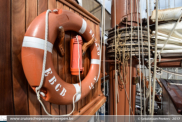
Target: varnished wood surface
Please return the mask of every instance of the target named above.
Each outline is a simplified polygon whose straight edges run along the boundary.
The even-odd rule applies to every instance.
[[[87,15],[80,10],[69,3],[55,0],[2,0],[0,3],[0,13],[1,11],[0,18],[1,20],[0,24],[1,40],[0,57],[1,61],[0,65],[1,69],[0,80],[0,94],[4,100],[0,100],[0,114],[4,114],[9,115],[9,114],[22,115],[28,115],[26,114],[35,115],[44,115],[46,114],[38,101],[35,93],[29,85],[24,74],[22,65],[21,60],[21,49],[24,35],[28,27],[33,20],[40,14],[48,9],[52,9],[56,8],[69,10],[79,15],[84,18],[92,29],[95,35],[97,40],[100,41],[100,33],[98,20],[94,20],[94,18]],[[65,56],[61,57],[58,51],[58,47],[60,41],[61,40],[57,39],[54,45],[52,57],[53,63],[55,69],[59,75],[65,82],[72,83],[79,83],[78,76],[72,76],[70,72],[70,42],[69,44],[71,38],[77,35],[77,32],[66,31],[65,39],[62,43],[63,47],[65,51]],[[101,84],[100,78],[98,82],[94,87],[96,87],[84,98],[75,104],[75,112],[79,112],[83,107],[98,96],[101,92]],[[48,112],[54,115],[61,115],[66,114],[71,112],[72,108],[72,104],[68,105],[58,105],[47,102],[42,100]],[[83,57],[83,63],[84,71],[81,77],[82,81],[89,71],[90,63],[90,54],[89,49]]]
[[[40,107],[41,107],[38,101],[37,102],[37,97],[36,95],[30,86],[28,86],[28,98],[29,110],[29,114],[32,115],[36,115],[41,114]],[[27,0],[26,3],[26,29],[27,29],[29,25],[34,19],[37,15],[38,12],[37,7],[37,0]]]
[[[11,1],[11,33],[12,53],[12,69],[13,85],[14,103],[14,110],[16,115],[28,114],[28,84],[24,74],[22,65],[21,60],[21,50],[23,39],[25,32],[25,14],[26,16],[25,9],[26,1],[24,0],[15,0]]]
[[[11,36],[10,17],[11,19],[10,10],[11,10],[10,5],[10,0],[1,0],[0,3],[0,24],[0,62],[0,97],[1,95],[0,102],[0,115],[5,114],[14,114],[13,93],[13,86],[12,79],[11,54]]]

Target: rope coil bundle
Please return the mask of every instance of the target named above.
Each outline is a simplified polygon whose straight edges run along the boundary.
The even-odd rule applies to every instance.
[[[120,54],[121,56],[123,52],[123,48],[125,48],[125,54],[131,53],[131,27],[123,27],[125,28],[120,28],[116,30],[117,32],[116,38],[117,38],[116,44],[115,44],[114,40],[115,36],[114,35],[114,31],[113,29],[109,31],[108,38],[107,43],[108,41],[108,45],[107,49],[108,49],[107,53],[109,58],[114,58],[115,48],[116,45],[117,52],[118,57],[120,57]],[[133,30],[132,33],[132,56],[137,56],[138,58],[139,54],[138,37],[138,27],[133,27],[132,30]],[[148,56],[148,43],[147,28],[143,28],[142,30],[143,44],[144,57]],[[139,35],[140,45],[140,47],[143,47],[142,46],[141,35]],[[151,51],[154,48],[152,44],[151,47],[150,45]],[[141,27],[139,27],[139,33],[141,33]],[[142,48],[139,49],[142,51]],[[152,41],[150,42],[152,43]],[[141,53],[140,55],[142,55]],[[152,52],[151,53],[152,55]]]

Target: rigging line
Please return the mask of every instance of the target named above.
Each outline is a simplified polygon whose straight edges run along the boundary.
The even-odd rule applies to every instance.
[[[102,45],[103,39],[103,29],[104,31],[103,26],[103,13],[104,9],[102,4],[102,15],[101,22],[102,20],[101,26],[102,30],[101,31],[101,40],[100,44]],[[105,110],[105,105],[104,107],[104,112]],[[105,89],[104,88],[104,93],[105,93]],[[102,55],[102,54],[103,53],[99,54]],[[104,52],[104,51],[103,50],[103,52]],[[105,116],[105,113],[104,114]],[[104,95],[105,95],[105,94],[104,94]]]
[[[122,78],[120,71],[121,72],[120,68],[119,67],[119,73],[120,81],[123,81],[123,84],[126,96],[127,96],[128,104],[129,102],[129,100],[128,93],[127,93],[125,85],[127,84],[124,83],[125,79],[125,73],[124,72],[123,79]],[[124,71],[125,72],[124,67],[125,67],[124,64],[125,64],[124,62],[122,68],[123,66],[123,73]],[[127,23],[126,25],[126,32],[127,34]],[[125,59],[124,60],[125,53],[123,57],[123,63]],[[125,36],[125,44],[126,42],[126,35]],[[132,109],[131,105],[129,109],[131,109],[132,110]],[[132,115],[134,115],[133,111],[130,112],[132,112]],[[123,46],[123,48],[124,48],[124,47]],[[129,51],[128,50],[128,52],[129,52]],[[127,66],[126,65],[126,67],[127,67]]]
[[[151,0],[149,0],[149,5],[150,9],[149,13],[150,12],[149,16],[150,15],[152,14],[152,7]]]
[[[140,30],[141,34],[141,38],[142,48],[142,66],[144,66],[144,59],[143,46],[143,41],[142,28],[142,15],[141,8],[142,4],[141,0],[140,1],[140,7],[139,5],[140,11],[140,18],[141,28],[141,32]],[[144,67],[142,71],[143,71],[143,81],[144,79]],[[141,112],[143,108],[141,105]],[[145,101],[144,103],[144,108],[145,106]],[[144,93],[144,98],[145,98],[145,94]],[[141,68],[142,70],[142,67]],[[145,82],[144,83],[145,85]],[[140,88],[140,90],[141,90],[141,89]],[[141,99],[142,99],[142,98],[141,97]],[[141,101],[142,103],[142,100]],[[144,100],[145,100],[145,99],[144,99]]]
[[[147,8],[147,24],[148,38],[148,56],[149,70],[149,93],[150,91],[149,96],[150,101],[149,104],[149,112],[151,115],[151,69],[150,56],[150,39],[149,26],[149,13],[148,4],[148,0],[146,0]]]
[[[104,40],[104,44],[103,55],[103,70],[104,80],[103,78],[104,82],[104,96],[105,94],[105,39],[104,39],[105,33],[105,0],[103,0],[103,3],[102,7],[103,7],[102,11],[103,21],[102,19],[103,25],[102,32],[104,32],[102,36],[102,37]],[[104,116],[105,114],[105,102],[104,104]]]
[[[116,79],[117,75],[116,74],[117,73],[116,70],[116,0],[114,0],[114,5],[115,6],[114,9],[115,7],[114,12],[115,17],[114,15],[115,19],[115,90],[116,90],[116,86],[117,88],[116,83],[117,82]],[[116,104],[115,102],[116,108],[116,116],[117,114],[117,97],[116,93],[118,92],[115,92],[115,100]]]
[[[168,0],[168,8],[170,8],[170,0]]]
[[[146,114],[145,107],[146,107],[145,100],[145,78],[144,80],[145,75],[144,66],[145,68],[144,63],[144,57],[143,44],[143,39],[142,28],[143,30],[142,23],[142,15],[141,8],[142,4],[141,6],[142,3],[141,0],[140,1],[140,14],[141,18],[140,16],[141,28],[141,35],[142,49],[142,64],[143,78],[143,82],[144,88],[143,86],[144,93],[143,91],[144,95],[144,109],[143,107],[144,111],[144,116]]]
[[[157,43],[158,39],[157,41],[158,26],[158,0],[156,0],[156,16],[155,29],[156,29],[155,32],[156,32],[155,35],[155,55],[154,66],[153,81],[153,87],[154,91],[153,92],[152,107],[152,117],[154,113],[154,107],[155,93],[155,87],[156,83],[155,85],[156,81],[155,83],[156,79],[155,81],[156,77],[156,71],[157,57]]]
[[[168,73],[175,75],[180,76],[182,77],[182,74],[177,73],[168,71],[166,70],[161,69],[163,68],[156,67],[158,68],[162,71]]]
[[[181,87],[182,84],[178,83],[168,83],[171,85],[180,85]]]
[[[129,98],[127,93],[125,85],[123,85],[125,90],[125,93],[127,97],[128,102],[129,102]],[[133,110],[132,109],[131,104],[129,109]],[[134,115],[133,111],[131,111],[132,113],[132,115]]]
[[[137,19],[138,33],[138,40],[139,54],[139,69],[141,68],[141,64],[140,53],[140,45],[139,32],[139,24],[138,19],[139,21],[138,12],[139,14],[138,10],[139,12],[139,7],[138,0],[136,0],[137,4],[136,2],[137,8]],[[139,70],[140,79],[139,78],[140,82],[140,91],[141,93],[141,70]],[[140,94],[140,106],[142,106],[142,95]],[[142,112],[141,110],[141,114],[142,116]]]
[[[174,1],[174,8],[175,6],[175,0]]]
[[[161,52],[162,54],[162,52],[169,40],[175,29],[181,19],[182,15],[182,13],[179,18],[178,19],[178,20],[175,24],[168,37],[167,36],[167,41],[166,39],[165,43],[160,51],[157,55],[158,56]],[[151,63],[153,63],[154,59],[153,59]],[[157,16],[156,15],[156,17],[157,17]],[[155,33],[156,35],[156,32]]]
[[[132,4],[132,0],[131,1],[131,45],[130,43],[131,47],[131,50],[130,55],[131,53],[130,58],[130,85],[129,83],[130,87],[129,90],[130,88],[130,93],[129,96],[130,94],[129,98],[130,96],[129,101],[129,115],[130,115],[131,101],[131,89],[132,75],[132,13],[133,15],[132,11],[133,13],[132,6],[133,8]]]
[[[35,89],[37,96],[37,98],[43,108],[43,109],[47,115],[52,116],[46,109],[43,103],[40,98],[40,89],[42,88],[44,80],[44,76],[46,63],[47,52],[47,48],[48,34],[49,34],[48,31],[49,30],[48,27],[49,13],[52,11],[48,9],[46,12],[45,23],[45,38],[44,53],[43,61],[42,72],[41,79],[40,83],[38,87],[36,87],[36,91]],[[73,97],[73,108],[71,112],[69,114],[63,115],[61,116],[67,116],[72,114],[75,108],[75,104],[74,100],[76,95],[81,92],[76,92],[74,96]]]
[[[43,63],[42,70],[41,79],[40,83],[38,87],[37,86],[35,90],[36,92],[38,101],[39,101],[43,108],[43,109],[47,115],[51,115],[46,109],[40,98],[40,89],[42,88],[44,81],[45,68],[46,64],[47,51],[47,47],[48,35],[48,27],[49,13],[52,11],[48,9],[46,12],[45,19],[45,41],[44,50]]]
[[[126,96],[127,96],[128,103],[129,103],[129,99],[128,94],[126,90],[126,89],[125,85],[128,83],[125,84],[124,82],[125,82],[126,73],[124,73],[124,72],[128,72],[124,70],[126,70],[126,68],[127,67],[128,67],[128,60],[127,61],[126,65],[127,63],[127,65],[125,68],[125,57],[124,59],[125,55],[125,51],[123,51],[123,56],[122,60],[123,60],[122,68],[123,66],[123,80],[121,75],[121,73],[120,75],[121,71],[119,67],[119,73],[120,81],[123,81],[123,84]],[[126,24],[126,32],[127,34],[127,22]],[[125,36],[125,43],[123,43],[126,44],[126,34]],[[130,105],[129,111],[131,109],[132,110],[132,108]],[[123,50],[125,49],[124,45],[123,46]],[[133,110],[132,113],[132,115],[134,115]],[[127,49],[128,51],[129,54],[129,49]]]
[[[129,102],[129,99],[128,94],[126,90],[125,83],[123,81],[123,84],[125,92],[128,102]],[[122,77],[120,73],[119,74],[120,81],[122,81]],[[134,115],[133,111],[130,112],[132,112],[132,115]],[[131,105],[130,108],[132,110]]]
[[[162,52],[169,40],[175,29],[181,19],[182,15],[182,12],[180,16],[181,17],[179,17],[177,22],[176,22],[174,26],[167,39],[165,42],[165,43],[160,52],[161,54]]]
[[[100,72],[101,68],[101,60],[102,56],[101,58],[102,52],[102,42],[103,40],[102,39],[103,31],[102,31],[100,43],[100,47],[99,51],[100,49],[99,54],[100,54],[99,59],[99,72],[97,77],[96,82],[97,83],[100,77],[100,74],[101,70]],[[96,40],[96,38],[94,36],[93,38]],[[102,22],[103,20],[103,15],[102,17]],[[103,27],[103,26],[102,24],[102,29]],[[101,23],[103,24],[103,22]]]

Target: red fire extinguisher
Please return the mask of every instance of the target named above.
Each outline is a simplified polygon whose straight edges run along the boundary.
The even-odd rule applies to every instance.
[[[70,70],[72,75],[79,75],[79,69],[81,74],[82,72],[83,74],[82,59],[82,43],[83,45],[82,37],[78,35],[74,37],[73,37],[70,42]],[[79,53],[78,55],[78,51],[79,49]],[[79,66],[78,64],[79,61]]]

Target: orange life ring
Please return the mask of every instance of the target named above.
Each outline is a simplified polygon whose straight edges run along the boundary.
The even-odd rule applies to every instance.
[[[66,10],[58,9],[57,11],[49,14],[48,21],[49,19],[48,28],[49,28],[48,32],[47,55],[47,59],[46,57],[47,62],[45,68],[45,73],[44,82],[41,91],[41,97],[46,101],[57,104],[71,104],[73,101],[73,97],[75,93],[79,91],[80,87],[80,83],[74,84],[70,84],[63,81],[59,76],[55,70],[53,65],[52,58],[52,48],[58,34],[58,29],[61,25],[65,31],[69,30],[78,32],[86,41],[88,41],[95,37],[94,36],[93,32],[85,20],[76,14],[72,12]],[[22,46],[22,53],[21,51],[23,69],[26,77],[31,87],[35,90],[36,87],[39,86],[41,78],[43,58],[44,53],[45,35],[45,17],[46,11],[35,18],[30,25],[27,30],[25,34]],[[96,81],[98,77],[100,60],[100,46],[99,41],[95,40],[94,44],[90,47],[91,57],[91,65],[89,71],[87,75],[82,82],[81,93],[76,95],[75,102],[85,97],[89,92]]]

